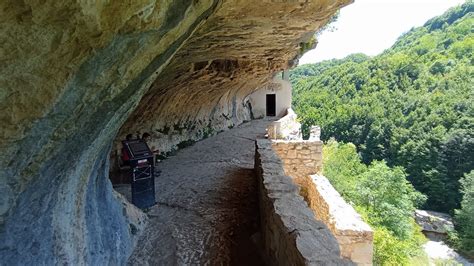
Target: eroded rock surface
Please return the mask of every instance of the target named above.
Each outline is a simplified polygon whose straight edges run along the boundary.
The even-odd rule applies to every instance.
[[[6,264],[84,264],[123,263],[130,254],[144,219],[133,219],[125,209],[134,208],[115,196],[108,180],[109,156],[114,138],[133,111],[120,136],[131,129],[149,131],[160,141],[155,144],[166,148],[188,139],[196,139],[246,119],[244,96],[267,80],[275,70],[287,67],[297,55],[299,43],[304,41],[334,13],[347,0],[295,1],[206,0],[198,1],[139,0],[130,2],[116,1],[21,1],[8,0],[0,2],[0,90],[0,260]]]
[[[151,133],[154,139],[152,144],[164,151],[172,150],[177,144],[190,140],[195,140],[233,126],[250,119],[249,107],[246,97],[271,79],[273,73],[287,69],[295,63],[300,52],[300,44],[308,41],[313,35],[314,30],[324,25],[334,12],[349,1],[326,0],[322,1],[253,1],[230,0],[223,1],[219,7],[183,46],[171,61],[169,66],[160,74],[141,103],[127,121],[121,131],[119,140],[124,138],[125,134],[138,131]]]
[[[10,264],[63,263],[82,264],[120,263],[127,259],[132,249],[134,236],[122,203],[113,195],[111,186],[107,178],[109,166],[108,156],[113,138],[128,115],[135,107],[151,83],[177,50],[201,23],[217,6],[217,1],[164,1],[160,3],[137,1],[126,5],[121,2],[88,3],[47,1],[43,3],[10,1],[1,1],[0,8],[2,56],[0,108],[1,134],[0,141],[0,186],[2,201],[1,213],[2,225],[0,236],[0,257],[3,263]]]

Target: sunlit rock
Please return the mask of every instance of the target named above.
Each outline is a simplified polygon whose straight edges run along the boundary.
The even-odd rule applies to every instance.
[[[302,44],[343,5],[349,2],[345,0],[299,1],[222,1],[214,0],[192,1],[60,1],[17,1],[8,0],[0,2],[0,57],[2,64],[0,71],[0,260],[5,264],[124,264],[131,252],[145,220],[139,210],[115,195],[108,179],[110,154],[114,139],[120,139],[129,131],[149,131],[155,138],[154,145],[167,149],[185,140],[198,139],[241,122],[249,117],[245,104],[245,97],[272,77],[273,72],[286,68],[294,64]]]

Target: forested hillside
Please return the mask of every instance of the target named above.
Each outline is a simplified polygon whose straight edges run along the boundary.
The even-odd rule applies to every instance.
[[[320,125],[324,142],[334,137],[338,142],[354,143],[361,160],[367,165],[384,160],[389,167],[396,167],[405,171],[408,179],[416,189],[428,197],[423,208],[454,214],[454,209],[461,209],[457,214],[460,230],[472,231],[474,222],[474,188],[472,174],[474,164],[474,1],[468,1],[461,6],[450,10],[441,16],[432,19],[423,26],[412,30],[401,36],[393,46],[378,56],[371,57],[361,54],[351,55],[341,60],[330,60],[315,64],[299,66],[291,72],[290,76],[293,87],[293,106],[305,126]],[[469,232],[471,237],[470,243],[474,247],[473,232]]]

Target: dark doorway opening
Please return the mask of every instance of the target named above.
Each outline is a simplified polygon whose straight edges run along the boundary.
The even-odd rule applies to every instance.
[[[266,97],[266,116],[276,116],[276,94],[267,94]]]

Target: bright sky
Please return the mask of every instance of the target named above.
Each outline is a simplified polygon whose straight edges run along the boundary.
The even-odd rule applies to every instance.
[[[425,22],[431,18],[441,14],[451,7],[464,3],[464,0],[355,0],[355,3],[341,9],[338,20],[331,25],[337,29],[333,32],[325,31],[318,38],[319,42],[316,48],[306,53],[300,60],[300,64],[313,63],[328,59],[337,58],[343,58],[347,55],[360,52],[369,55],[376,55],[393,45],[397,38],[403,33],[408,31],[413,27],[422,26]]]

